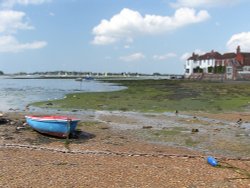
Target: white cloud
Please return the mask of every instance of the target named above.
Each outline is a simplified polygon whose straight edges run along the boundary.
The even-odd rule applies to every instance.
[[[1,4],[2,7],[7,8],[12,8],[14,6],[19,4],[20,5],[26,5],[24,6],[31,5],[37,5],[49,2],[51,2],[51,0],[3,0]]]
[[[194,8],[203,7],[205,8],[210,7],[214,7],[226,5],[231,5],[236,3],[240,1],[240,0],[229,1],[227,0],[178,0],[174,3],[170,3],[171,6],[175,8],[186,7],[190,7]]]
[[[241,32],[243,33],[239,33],[232,36],[229,40],[226,45],[229,50],[231,51],[235,51],[237,47],[237,46],[241,45],[240,46],[243,51],[250,51],[250,32]]]
[[[33,27],[26,22],[25,23],[24,19],[26,15],[24,12],[9,10],[2,10],[4,11],[0,11],[0,33],[14,33],[18,30],[22,30],[33,29]]]
[[[101,45],[112,44],[112,43],[116,42],[116,38],[115,37],[111,37],[102,35],[98,36],[96,36],[93,42],[93,44],[97,44]]]
[[[127,62],[138,61],[144,59],[145,59],[145,58],[144,54],[140,53],[136,53],[126,56],[124,56],[120,57],[120,60]]]
[[[115,15],[109,20],[102,20],[100,24],[93,28],[93,33],[95,36],[92,42],[93,44],[100,45],[112,44],[118,41],[133,42],[133,40],[136,35],[147,34],[157,34],[162,33],[176,29],[187,25],[196,23],[201,22],[206,20],[210,17],[207,11],[203,10],[197,12],[193,9],[187,8],[181,8],[177,10],[173,16],[147,15],[143,16],[138,12],[127,8],[123,8],[120,13]]]
[[[155,60],[161,60],[159,61],[165,60],[171,58],[173,58],[177,56],[175,53],[166,53],[168,54],[158,55],[154,55],[153,58]]]
[[[12,52],[20,52],[25,50],[38,49],[45,47],[48,43],[44,41],[37,41],[26,43],[22,43],[18,41],[14,35],[15,34],[20,30],[30,30],[35,28],[24,19],[28,19],[25,12],[10,10],[12,9],[6,9],[4,10],[0,10],[0,53]],[[23,5],[36,4],[40,4],[45,2],[49,2],[51,0],[2,0],[0,3],[0,7],[5,8],[11,8],[15,5],[18,4]]]
[[[0,39],[0,53],[3,52],[19,52],[24,50],[33,49],[39,49],[45,47],[47,44],[47,42],[43,41],[37,41],[30,43],[21,43],[18,41],[17,41],[15,37],[9,35],[7,36],[1,36]]]

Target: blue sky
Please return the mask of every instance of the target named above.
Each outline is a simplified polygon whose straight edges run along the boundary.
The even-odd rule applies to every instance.
[[[63,70],[74,71],[111,72],[167,73],[184,74],[184,60],[194,52],[201,54],[212,50],[222,53],[227,52],[234,52],[237,46],[241,46],[242,51],[250,52],[250,0],[145,0],[0,0],[0,70],[6,73]]]

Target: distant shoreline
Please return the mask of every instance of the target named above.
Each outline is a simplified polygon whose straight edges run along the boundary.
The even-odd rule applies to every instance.
[[[106,76],[102,75],[90,75],[92,76],[86,75],[1,75],[0,78],[12,79],[76,79],[80,78],[82,79],[89,78],[89,77],[94,79],[97,80],[128,80],[149,79],[169,79],[167,80],[174,79],[182,79],[183,77],[183,75],[177,74],[170,74],[168,75],[143,75],[139,76],[131,75],[110,75]]]

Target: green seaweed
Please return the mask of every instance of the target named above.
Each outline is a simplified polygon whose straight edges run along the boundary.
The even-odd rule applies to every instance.
[[[85,110],[89,109],[98,110],[107,110],[112,111],[116,110],[125,111],[154,112],[158,112],[173,111],[177,110],[182,111],[200,111],[213,112],[236,111],[242,111],[248,109],[250,106],[250,82],[228,82],[224,83],[208,82],[194,82],[182,80],[178,81],[168,80],[121,80],[117,81],[113,80],[112,83],[125,86],[128,88],[120,91],[108,92],[76,93],[67,95],[66,98],[52,101],[46,101],[35,103],[33,105],[46,108],[65,109],[65,110],[76,109],[80,109]]]

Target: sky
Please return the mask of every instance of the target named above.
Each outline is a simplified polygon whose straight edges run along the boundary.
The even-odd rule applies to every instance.
[[[250,52],[250,0],[244,0],[0,0],[0,70],[5,73],[55,71],[66,70],[64,71],[99,72],[105,73],[110,72],[117,73],[128,72],[139,73],[184,74],[184,62],[194,52],[201,54],[214,50],[221,53],[234,52],[239,44],[242,52]]]

